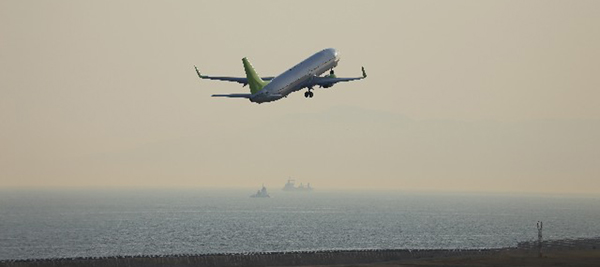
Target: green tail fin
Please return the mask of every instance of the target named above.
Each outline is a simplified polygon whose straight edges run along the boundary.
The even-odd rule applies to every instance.
[[[242,59],[250,90],[252,94],[253,94],[263,89],[263,88],[268,82],[263,81],[260,77],[256,72],[251,64],[246,57]]]

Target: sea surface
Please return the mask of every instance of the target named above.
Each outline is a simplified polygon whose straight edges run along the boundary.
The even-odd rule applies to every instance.
[[[592,237],[600,236],[600,197],[586,196],[471,194],[336,191],[332,192],[316,191],[309,193],[287,193],[277,189],[270,192],[273,198],[265,199],[250,198],[256,189],[207,190],[141,190],[0,190],[0,259],[20,259],[95,256],[203,253],[379,248],[484,248],[514,246],[520,241],[537,239],[536,221],[543,221],[544,239]]]

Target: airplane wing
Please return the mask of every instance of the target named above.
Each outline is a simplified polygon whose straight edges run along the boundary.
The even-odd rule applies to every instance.
[[[249,98],[253,95],[251,94],[213,94],[212,97],[220,97],[237,98]]]
[[[209,76],[203,75],[201,74],[196,66],[194,66],[199,78],[204,79],[217,80],[224,81],[235,82],[243,84],[244,87],[248,84],[248,80],[247,78],[235,77],[213,76]],[[261,77],[262,80],[267,81],[271,80],[275,77]]]
[[[349,78],[325,77],[315,77],[307,82],[305,85],[305,87],[311,88],[317,85],[323,87],[327,88],[330,87],[336,83],[341,82],[346,82],[358,80],[361,80],[367,77],[364,67],[362,67],[362,75],[361,77]]]

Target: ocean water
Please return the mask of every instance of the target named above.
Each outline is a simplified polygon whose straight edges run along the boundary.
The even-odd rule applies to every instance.
[[[538,195],[435,194],[395,192],[333,192],[289,193],[271,189],[272,199],[254,199],[248,197],[256,190],[145,190],[0,190],[0,259],[14,259],[154,254],[206,253],[376,248],[480,248],[514,246],[520,241],[537,239],[536,221],[544,221],[544,239],[552,239],[600,236],[600,197],[546,196]]]

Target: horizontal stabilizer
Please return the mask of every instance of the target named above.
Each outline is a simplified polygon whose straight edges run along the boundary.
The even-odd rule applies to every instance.
[[[211,96],[214,97],[220,97],[237,98],[250,98],[252,94],[215,94]]]

